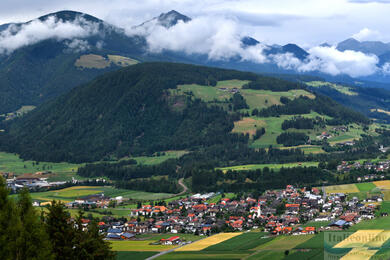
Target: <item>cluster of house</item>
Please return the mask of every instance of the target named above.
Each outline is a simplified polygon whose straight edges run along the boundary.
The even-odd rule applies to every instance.
[[[239,93],[239,89],[237,88],[228,88],[222,87],[217,89],[219,89],[219,90],[232,93],[234,94],[235,93]]]
[[[131,219],[125,223],[104,224],[106,228],[106,239],[131,239],[136,237],[127,234],[162,233],[170,233],[174,235],[171,240],[159,241],[163,243],[179,243],[180,239],[175,238],[181,233],[190,233],[198,235],[206,235],[223,230],[240,231],[257,228],[261,228],[273,235],[286,234],[298,235],[309,234],[328,229],[344,229],[364,219],[374,219],[375,203],[381,201],[381,197],[375,196],[365,201],[360,201],[355,197],[348,200],[346,195],[341,193],[325,195],[316,187],[309,190],[296,188],[289,184],[286,189],[274,191],[268,191],[257,199],[249,197],[241,199],[222,198],[216,203],[211,203],[208,195],[206,199],[198,194],[193,197],[189,197],[170,202],[166,205],[143,205],[139,208],[131,211],[130,215]],[[301,225],[309,221],[325,221],[323,228]]]
[[[0,173],[0,177],[1,176],[6,179],[7,187],[9,188],[15,192],[20,189],[26,187],[29,189],[37,189],[54,187],[55,186],[63,185],[67,182],[50,182],[47,180],[49,176],[52,173],[48,172],[38,172],[34,174],[25,174],[17,176],[16,176],[12,173]]]
[[[342,163],[341,164],[337,166],[337,171],[342,172],[347,172],[353,169],[360,169],[373,170],[377,172],[383,172],[389,170],[390,166],[390,160],[385,160],[387,161],[382,161],[374,163],[372,162],[367,161],[362,164],[363,163],[357,162],[350,162],[342,161]],[[379,179],[384,179],[385,176],[382,174],[371,174],[369,175],[363,177],[365,178],[360,178],[359,182],[360,181],[364,180]]]

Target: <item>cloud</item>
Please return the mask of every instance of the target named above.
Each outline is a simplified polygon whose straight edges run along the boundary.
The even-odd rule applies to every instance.
[[[380,32],[375,30],[371,30],[367,28],[364,28],[357,33],[352,35],[353,38],[360,41],[369,40],[373,41],[374,40],[379,40],[382,38]]]
[[[188,54],[207,54],[210,60],[224,60],[239,56],[243,60],[252,61],[262,63],[266,61],[266,57],[263,53],[265,46],[261,44],[245,48],[242,45],[241,39],[242,37],[239,24],[235,20],[223,17],[198,17],[186,23],[180,22],[176,25],[170,28],[166,28],[157,24],[151,26],[147,26],[146,32],[143,33],[146,37],[147,42],[149,47],[149,51],[154,52],[161,52],[165,50],[179,51]],[[139,32],[140,29],[135,29]]]
[[[22,25],[12,25],[0,33],[0,54],[4,53],[8,54],[19,48],[36,43],[43,40],[50,39],[61,40],[79,38],[84,38],[98,33],[99,29],[98,24],[89,22],[80,16],[73,22],[64,21],[56,19],[53,15],[44,21],[35,20]],[[82,42],[70,42],[68,46],[70,47],[76,44],[80,44]]]
[[[79,39],[74,39],[70,41],[68,41],[65,43],[69,50],[73,52],[83,52],[90,49],[90,44],[89,46],[88,41]]]
[[[166,28],[157,24],[147,27],[147,32],[144,32],[149,47],[149,51],[154,52],[160,52],[166,50],[185,52],[187,54],[207,54],[210,60],[224,60],[239,56],[243,60],[252,61],[262,63],[266,61],[266,57],[263,53],[265,46],[261,44],[244,48],[241,42],[242,36],[240,32],[240,27],[237,21],[223,17],[198,17],[186,23],[181,22],[170,28]]]
[[[379,60],[377,56],[365,54],[364,53],[350,50],[340,51],[333,47],[327,47],[317,46],[308,50],[309,56],[305,61],[300,61],[290,54],[277,55],[273,57],[273,61],[280,67],[287,69],[293,69],[302,72],[306,72],[317,71],[335,76],[336,75],[345,74],[354,77],[358,77],[372,75],[380,70],[377,66]]]
[[[390,0],[349,0],[349,2],[354,3],[359,3],[363,4],[372,3],[380,3],[389,4],[390,2]]]

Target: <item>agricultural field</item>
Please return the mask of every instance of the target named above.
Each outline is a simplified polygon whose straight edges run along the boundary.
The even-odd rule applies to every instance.
[[[267,243],[261,245],[255,248],[255,250],[288,250],[292,249],[301,244],[313,238],[316,235],[300,235],[298,236],[279,236]]]
[[[237,171],[254,170],[259,169],[263,169],[266,167],[270,168],[268,169],[278,170],[281,168],[303,167],[305,167],[318,166],[318,162],[296,162],[294,163],[274,164],[259,164],[243,165],[227,167],[219,168],[220,169],[224,171],[232,170]]]
[[[377,229],[389,229],[390,225],[390,217],[388,216],[384,217],[376,217],[375,219],[369,220],[365,220],[358,223],[352,226],[347,230],[349,231],[356,231],[360,230]]]
[[[154,255],[158,253],[158,252],[147,252],[138,251],[140,252],[135,251],[131,252],[132,251],[120,251],[116,252],[116,260],[130,260],[128,259],[135,260],[143,260]]]
[[[236,260],[243,259],[248,256],[249,256],[251,252],[239,251],[240,252],[230,251],[225,251],[227,252],[219,251],[214,252],[208,251],[190,251],[186,252],[184,251],[180,251],[178,252],[177,250],[171,253],[167,254],[166,254],[157,258],[159,260],[198,260],[204,259],[211,260],[222,260],[220,259],[229,260]]]
[[[360,191],[356,185],[357,184],[345,184],[341,185],[337,185],[327,186],[325,188],[326,193],[330,194],[331,193],[346,193],[344,194],[353,193],[359,193]]]
[[[384,200],[386,201],[390,201],[390,181],[388,180],[385,180],[381,181],[374,181],[373,183],[380,191],[384,196]]]
[[[371,182],[367,182],[365,183],[358,183],[354,185],[356,185],[360,192],[369,192],[378,187],[373,183]]]
[[[382,181],[375,181],[372,183],[378,187],[378,188],[382,189],[386,189],[390,190],[390,180],[384,180]]]
[[[199,251],[204,249],[210,246],[217,244],[234,237],[243,234],[241,233],[220,233],[215,235],[214,235],[182,247],[176,250],[177,252],[182,251]]]
[[[130,241],[110,241],[112,248],[113,251],[144,251],[159,252],[168,250],[173,249],[177,247],[177,245],[163,245],[157,244],[159,245],[153,245],[152,243],[156,242],[155,240],[151,240],[137,241],[132,240]]]
[[[272,240],[274,238],[272,237],[268,237],[266,233],[260,232],[249,232],[242,234],[243,235],[236,236],[225,241],[208,247],[203,250],[206,251],[230,251],[228,250],[238,251],[249,250],[257,247]]]

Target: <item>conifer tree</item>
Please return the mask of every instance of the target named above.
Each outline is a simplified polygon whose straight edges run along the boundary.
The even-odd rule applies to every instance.
[[[18,259],[53,259],[53,255],[51,249],[51,245],[47,233],[45,232],[43,224],[35,209],[33,207],[31,198],[28,192],[28,189],[24,188],[19,194],[17,204],[19,217],[21,222],[21,227],[20,236],[18,241],[17,250]]]

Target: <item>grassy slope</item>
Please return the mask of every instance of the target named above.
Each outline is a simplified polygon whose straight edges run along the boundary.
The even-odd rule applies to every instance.
[[[84,164],[59,163],[44,162],[40,162],[37,164],[33,161],[23,161],[18,155],[4,152],[0,152],[0,172],[10,172],[18,174],[29,173],[33,173],[46,170],[56,173],[57,174],[48,180],[70,180],[72,176],[79,179],[83,178],[76,176],[77,168]]]
[[[25,161],[16,154],[8,153],[4,152],[0,152],[0,172],[9,172],[14,173],[18,175],[25,173],[34,173],[40,171],[50,171],[54,173],[49,177],[49,181],[69,181],[73,177],[80,180],[85,179],[76,174],[78,168],[85,164],[75,164],[63,162],[62,163],[42,162],[38,163],[34,161]],[[138,164],[144,164],[149,165],[158,164],[168,159],[174,158],[178,158],[188,152],[184,151],[165,151],[164,155],[158,156],[148,157],[144,156],[138,157],[134,157]]]
[[[283,167],[286,168],[297,167],[301,166],[302,167],[318,166],[318,162],[306,162],[298,163],[300,162],[296,162],[294,163],[274,164],[261,164],[243,165],[235,166],[220,168],[220,169],[225,171],[230,170],[240,171],[241,170],[251,170],[262,169],[266,167],[270,168],[271,169],[278,170]]]

